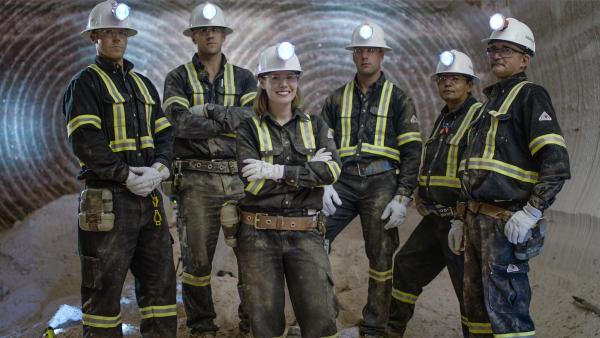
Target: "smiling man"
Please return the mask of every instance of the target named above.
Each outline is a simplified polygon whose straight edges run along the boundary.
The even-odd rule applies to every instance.
[[[351,44],[345,48],[351,51],[356,70],[356,77],[327,97],[321,114],[329,126],[329,136],[334,139],[343,164],[341,176],[335,186],[326,186],[323,198],[324,212],[329,215],[327,222],[326,240],[331,243],[336,237],[356,216],[360,215],[366,252],[369,260],[369,286],[367,303],[363,310],[363,319],[360,325],[361,335],[365,337],[383,337],[387,323],[392,285],[392,257],[398,246],[398,235],[397,228],[404,220],[408,203],[416,184],[421,151],[421,137],[413,103],[410,97],[387,78],[381,70],[384,53],[392,50],[386,43],[383,29],[375,23],[366,22],[358,26],[354,31]]]
[[[492,17],[489,24],[494,30],[489,38],[484,40],[488,43],[487,52],[492,72],[499,81],[484,90],[487,100],[468,134],[468,142],[464,157],[460,164],[462,191],[467,202],[458,205],[458,217],[466,220],[465,241],[464,303],[470,336],[521,337],[535,337],[534,323],[529,313],[531,293],[527,274],[529,270],[528,259],[539,253],[543,241],[543,213],[555,200],[565,181],[570,178],[569,157],[556,114],[547,91],[542,86],[529,82],[524,72],[533,58],[536,48],[533,33],[527,25],[513,18],[505,18],[498,14]]]

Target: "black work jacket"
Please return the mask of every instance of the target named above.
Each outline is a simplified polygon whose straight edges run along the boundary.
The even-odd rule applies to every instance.
[[[79,159],[81,167],[78,177],[80,179],[105,181],[107,185],[126,182],[130,166],[150,166],[155,162],[160,162],[169,168],[172,157],[172,129],[161,108],[159,96],[153,84],[144,76],[133,71],[134,64],[124,59],[124,67],[98,56],[94,63],[77,74],[71,81],[64,95],[63,113],[66,117],[68,138],[75,156]]]
[[[546,209],[553,203],[565,180],[570,178],[569,156],[559,123],[549,95],[545,89],[539,85],[528,82],[525,73],[520,73],[484,89],[487,100],[468,134],[468,145],[461,163],[463,192],[466,199],[489,202],[518,204],[520,206],[528,202],[540,210]],[[510,105],[511,91],[516,95]],[[521,89],[518,93],[512,90],[521,85]]]
[[[251,212],[260,212],[274,215],[295,216],[307,215],[308,210],[322,210],[322,204],[323,186],[333,184],[338,178],[340,174],[340,161],[332,138],[328,138],[328,127],[319,116],[311,116],[297,109],[291,120],[282,126],[274,120],[269,113],[262,117],[255,116],[242,122],[237,140],[238,160],[238,167],[241,168],[246,165],[243,161],[247,159],[258,159],[275,164],[284,165],[284,178],[278,181],[270,180],[264,180],[248,182],[246,178],[242,177],[246,192],[246,196],[240,201],[240,207],[244,210]],[[325,148],[333,154],[332,160],[328,162],[309,162],[315,151]]]

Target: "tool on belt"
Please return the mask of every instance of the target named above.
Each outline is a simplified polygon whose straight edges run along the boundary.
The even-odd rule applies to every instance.
[[[156,227],[160,227],[162,223],[162,216],[159,209],[159,199],[155,189],[151,194],[151,198],[153,207],[154,209],[153,220],[154,222]]]
[[[79,222],[79,226],[83,231],[100,232],[110,231],[113,229],[115,216],[113,212],[113,195],[110,189],[85,188],[81,193],[78,218]]]
[[[240,212],[237,201],[231,200],[224,203],[221,208],[220,215],[220,221],[223,231],[225,242],[228,246],[233,247],[237,247],[237,238],[240,220]]]
[[[310,231],[317,228],[318,224],[318,214],[310,216],[296,217],[273,216],[262,213],[253,213],[242,211],[241,214],[243,223],[245,224],[252,225],[255,229],[260,230],[298,231]]]

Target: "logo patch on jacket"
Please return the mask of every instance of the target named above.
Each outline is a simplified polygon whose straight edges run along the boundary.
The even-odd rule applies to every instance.
[[[410,122],[414,124],[418,124],[419,122],[415,115],[412,115]]]
[[[509,264],[507,268],[507,273],[517,272],[521,270],[517,267],[517,266],[513,264]]]
[[[538,120],[541,121],[552,121],[552,119],[549,114],[546,114],[548,113],[544,111],[540,116]]]

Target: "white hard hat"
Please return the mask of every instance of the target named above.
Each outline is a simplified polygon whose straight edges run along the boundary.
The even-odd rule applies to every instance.
[[[439,61],[435,73],[430,76],[431,80],[435,80],[436,76],[440,74],[447,73],[451,73],[462,74],[472,78],[474,83],[479,83],[479,78],[475,75],[473,65],[471,59],[465,54],[454,49],[450,51],[445,51],[440,54]]]
[[[137,30],[133,29],[130,23],[129,18],[130,8],[126,4],[118,2],[114,0],[107,0],[96,5],[89,14],[88,22],[85,30],[80,33],[82,37],[89,39],[91,32],[98,29],[128,29],[128,36],[132,36],[137,34]]]
[[[270,72],[281,71],[293,71],[300,74],[302,71],[299,60],[296,54],[294,45],[288,42],[283,42],[267,48],[260,54],[256,74],[257,77]]]
[[[490,19],[490,26],[493,30],[490,37],[481,41],[490,43],[495,40],[511,42],[523,47],[526,52],[530,52],[531,55],[535,54],[535,41],[533,33],[529,27],[515,18],[506,18],[500,14],[494,14]]]
[[[192,36],[192,30],[196,28],[207,27],[219,27],[223,28],[226,34],[230,34],[234,31],[226,24],[224,14],[221,8],[218,6],[209,2],[206,2],[194,8],[191,15],[190,19],[189,28],[183,31],[183,34],[187,36]]]
[[[352,50],[356,47],[372,47],[381,48],[386,51],[391,51],[392,49],[387,44],[385,40],[385,34],[382,28],[377,24],[370,22],[364,22],[359,25],[353,32],[351,44],[347,45],[346,48],[348,50]]]

